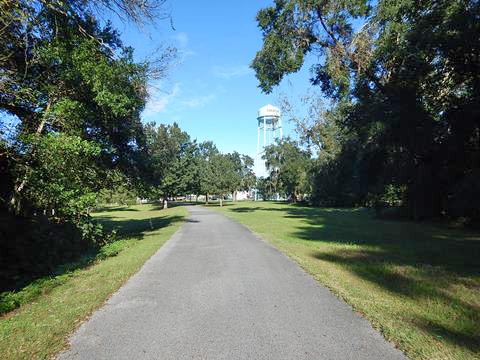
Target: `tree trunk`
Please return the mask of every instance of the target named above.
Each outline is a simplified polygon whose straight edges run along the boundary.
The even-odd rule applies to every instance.
[[[23,210],[22,197],[21,193],[27,184],[29,175],[28,167],[27,169],[22,180],[18,185],[14,187],[14,190],[9,202],[10,207],[14,214],[19,215],[21,214]],[[36,130],[36,137],[40,136],[46,124],[47,119],[46,116],[43,116]],[[35,147],[32,147],[30,155],[32,159],[35,155]],[[50,108],[51,104],[51,100],[47,103],[46,112],[48,112]],[[28,160],[26,165],[28,166]]]
[[[205,203],[208,204],[209,200],[209,195],[207,192],[205,199]]]
[[[295,189],[294,192],[292,194],[292,202],[295,203],[297,202],[297,192]]]
[[[15,215],[20,215],[22,210],[21,192],[26,183],[26,176],[22,181],[21,183],[16,186],[15,187],[9,203],[11,210]]]

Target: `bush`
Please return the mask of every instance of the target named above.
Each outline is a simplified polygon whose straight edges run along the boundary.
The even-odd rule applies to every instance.
[[[126,246],[127,243],[126,240],[119,240],[105,245],[102,247],[96,256],[96,259],[101,260],[110,257],[118,255]]]
[[[76,269],[87,265],[94,261],[101,260],[117,255],[128,246],[128,242],[124,240],[114,242],[110,242],[102,246],[95,255],[87,253],[77,261],[68,263],[58,266],[52,274],[35,280],[19,290],[0,292],[0,314],[6,313],[16,309],[22,305],[30,302],[41,295],[49,292],[56,287],[66,282],[74,273]],[[113,240],[114,233],[107,234],[105,242]]]
[[[75,225],[80,232],[83,241],[91,247],[100,247],[114,241],[116,234],[115,232],[105,232],[102,225],[98,223],[89,217],[84,217]]]
[[[61,264],[77,259],[88,251],[97,249],[106,244],[113,241],[115,233],[106,234],[102,227],[86,216],[76,223],[72,222],[54,222],[43,216],[29,218],[23,217],[14,217],[6,213],[0,213],[0,292],[13,289],[34,279],[52,273]]]
[[[454,218],[463,219],[464,223],[469,225],[473,224],[477,225],[480,224],[480,208],[479,204],[480,194],[480,185],[479,181],[480,177],[480,170],[473,171],[462,178],[456,185],[450,198],[450,213]]]

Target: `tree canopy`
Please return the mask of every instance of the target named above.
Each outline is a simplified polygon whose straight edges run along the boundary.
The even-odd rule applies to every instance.
[[[91,220],[89,213],[114,185],[126,192],[145,183],[146,157],[146,135],[139,118],[146,102],[148,81],[163,76],[175,54],[175,50],[166,48],[159,52],[158,57],[135,62],[132,48],[123,45],[118,32],[102,15],[115,15],[138,24],[153,20],[160,15],[163,1],[151,0],[2,0],[0,4],[0,215],[3,220],[0,225],[0,234],[9,234],[8,238],[0,236],[0,251],[8,253],[9,264],[2,264],[1,273],[7,275],[12,268],[29,273],[29,267],[44,271],[91,248],[100,246],[113,237],[102,232],[102,227]],[[8,226],[18,226],[22,231],[8,232]],[[44,254],[43,258],[36,260],[38,253]]]
[[[124,45],[117,30],[105,19],[114,15],[141,25],[162,18],[162,0],[33,0],[6,0],[0,3],[0,215],[4,220],[0,225],[0,234],[13,233],[5,228],[7,223],[22,224],[24,231],[16,233],[14,239],[0,236],[0,248],[12,253],[12,264],[2,264],[2,275],[5,266],[14,269],[22,268],[27,273],[36,255],[31,249],[37,248],[47,255],[38,267],[44,271],[93,247],[98,247],[113,238],[103,232],[102,227],[91,219],[90,212],[102,204],[135,202],[139,199],[154,201],[163,200],[166,207],[167,199],[193,194],[217,195],[221,200],[230,193],[251,188],[255,182],[252,158],[237,153],[222,154],[212,142],[198,143],[176,124],[143,124],[140,117],[147,101],[150,82],[163,77],[176,53],[175,49],[165,48],[158,50],[156,57],[140,61],[136,60],[133,49]]]
[[[270,180],[274,186],[276,192],[280,192],[290,198],[295,202],[305,194],[309,192],[308,187],[308,171],[310,163],[310,154],[306,151],[301,149],[296,142],[287,138],[265,148],[263,158],[270,175]]]
[[[274,5],[261,10],[256,17],[264,38],[263,45],[252,63],[263,91],[270,92],[287,74],[300,70],[308,54],[316,54],[318,61],[311,69],[311,83],[318,86],[332,104],[326,113],[331,119],[319,118],[319,123],[328,123],[338,130],[341,150],[331,159],[315,169],[315,187],[321,187],[335,180],[344,190],[328,195],[337,203],[362,205],[382,198],[388,189],[394,186],[410,216],[417,219],[443,215],[479,217],[472,200],[480,198],[479,188],[472,185],[472,178],[478,175],[480,167],[480,87],[480,24],[478,20],[480,5],[477,1],[445,1],[399,2],[386,0],[375,2],[365,1],[321,1],[277,0]],[[317,203],[322,203],[326,192],[314,190],[320,198],[315,199]],[[311,135],[324,127],[307,129]],[[328,142],[327,136],[320,135],[322,144]]]
[[[79,139],[99,149],[94,161],[82,164],[87,167],[101,164],[108,167],[121,167],[125,171],[132,169],[133,153],[145,142],[139,117],[147,99],[146,86],[150,75],[158,69],[158,63],[136,63],[133,59],[133,49],[123,46],[118,33],[109,22],[101,23],[95,16],[95,11],[108,8],[134,20],[144,11],[153,11],[156,5],[153,1],[141,2],[130,0],[106,1],[39,1],[3,1],[0,22],[0,68],[2,80],[0,84],[0,109],[4,114],[15,117],[18,123],[15,135],[7,142],[2,142],[2,153],[10,159],[6,162],[14,168],[11,189],[4,194],[11,208],[18,213],[24,213],[32,199],[28,199],[30,178],[36,171],[41,152],[37,145],[45,144],[49,141],[55,142],[58,138],[48,134],[62,134],[62,142],[71,142],[70,146],[62,149],[51,143],[52,159],[75,147]],[[83,154],[70,153],[78,156],[77,163],[81,163]],[[93,177],[84,186],[95,182]],[[92,177],[96,172],[92,170]]]

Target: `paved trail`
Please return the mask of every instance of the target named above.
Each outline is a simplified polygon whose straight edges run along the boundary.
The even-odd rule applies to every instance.
[[[71,348],[60,355],[60,359],[268,359],[274,360],[287,359],[357,359],[374,360],[405,359],[401,352],[385,341],[369,324],[286,257],[259,239],[244,227],[222,215],[200,207],[189,207],[190,220],[147,262],[140,272],[133,277],[71,337]]]

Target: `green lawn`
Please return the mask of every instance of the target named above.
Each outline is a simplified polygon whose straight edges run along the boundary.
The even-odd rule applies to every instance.
[[[272,202],[239,202],[222,207],[210,207],[244,224],[297,262],[318,280],[368,318],[375,327],[413,359],[480,359],[480,235],[434,225],[400,221],[377,220],[370,211],[359,209],[324,209],[304,207]]]
[[[131,276],[136,273],[148,258],[152,256],[179,227],[187,214],[186,208],[178,207],[162,210],[153,205],[139,205],[127,207],[111,208],[95,214],[95,217],[105,224],[108,228],[117,230],[121,240],[108,245],[99,252],[95,261],[87,266],[74,269],[47,281],[49,285],[43,289],[43,294],[36,296],[33,301],[21,306],[18,310],[0,318],[0,359],[39,359],[48,358],[65,347],[67,336],[90,314],[96,309]]]

